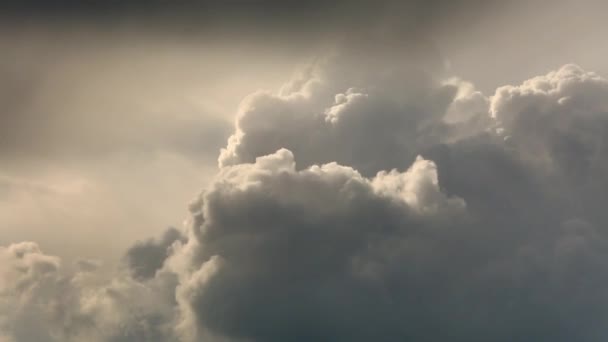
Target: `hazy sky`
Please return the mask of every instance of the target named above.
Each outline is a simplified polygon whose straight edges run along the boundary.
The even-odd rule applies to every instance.
[[[7,1],[0,6],[0,342],[75,341],[605,341],[608,336],[608,177],[608,81],[606,4],[601,1],[416,1],[223,1],[175,2],[135,1]]]

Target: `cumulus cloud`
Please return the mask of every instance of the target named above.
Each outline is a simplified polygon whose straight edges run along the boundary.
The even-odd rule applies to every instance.
[[[43,254],[35,243],[29,242],[24,242],[0,248],[0,258],[1,262],[0,275],[0,330],[3,334],[16,341],[38,340],[43,341],[52,341],[55,335],[61,332],[56,330],[61,328],[61,324],[57,322],[69,318],[65,316],[72,313],[64,310],[65,306],[70,306],[69,299],[62,290],[62,280],[58,273],[60,266],[60,260],[55,257]]]
[[[159,280],[153,284],[143,286],[124,277],[117,276],[109,283],[92,273],[90,261],[85,268],[72,272],[67,271],[58,257],[48,255],[42,252],[37,244],[32,242],[22,242],[0,248],[0,336],[9,341],[153,341],[169,341],[171,336],[163,332],[172,330],[167,325],[171,322],[172,308],[171,286]]]
[[[504,134],[509,137],[511,145],[516,146],[521,156],[544,177],[548,188],[553,188],[553,195],[560,197],[566,210],[572,211],[572,215],[588,217],[601,224],[608,219],[601,207],[607,183],[605,175],[608,170],[608,149],[606,143],[608,132],[608,80],[592,72],[585,71],[578,66],[570,64],[548,74],[530,79],[517,86],[506,86],[498,88],[491,98],[490,112],[504,129]]]
[[[310,70],[282,88],[277,94],[262,92],[255,93],[244,100],[240,106],[236,121],[236,131],[230,138],[219,159],[220,167],[254,161],[255,157],[272,153],[281,148],[287,148],[294,152],[302,167],[335,161],[342,164],[352,166],[369,177],[381,170],[389,170],[396,167],[405,168],[414,160],[417,151],[434,143],[438,143],[450,133],[443,119],[458,90],[457,85],[442,83],[434,73],[425,70],[424,64],[409,61],[401,62],[390,60],[380,54],[372,58],[354,58],[338,54],[314,66]],[[356,66],[368,62],[378,66],[372,70],[360,70]]]
[[[605,341],[608,312],[608,242],[605,229],[608,218],[604,210],[608,156],[605,140],[608,132],[608,80],[571,64],[518,85],[500,87],[489,97],[456,77],[447,80],[416,65],[387,63],[363,70],[352,68],[362,61],[336,55],[311,67],[275,93],[257,91],[241,103],[233,134],[219,156],[220,170],[190,206],[192,217],[186,236],[171,228],[160,238],[137,243],[124,256],[129,275],[118,274],[106,281],[95,279],[94,267],[84,264],[73,273],[65,271],[56,257],[46,255],[33,243],[14,244],[0,250],[0,277],[0,336],[18,341],[77,340],[124,341],[128,340],[227,341],[546,341]]]
[[[435,165],[419,157],[406,172],[381,173],[372,179],[365,178],[354,169],[332,163],[296,171],[293,153],[283,148],[274,154],[258,158],[254,164],[242,164],[223,169],[214,186],[202,196],[195,210],[204,213],[203,223],[198,228],[199,258],[215,265],[213,273],[203,282],[188,283],[186,301],[198,324],[212,333],[237,338],[260,340],[350,339],[379,337],[384,333],[401,329],[395,322],[384,322],[380,314],[394,315],[387,287],[391,287],[390,278],[409,262],[419,263],[405,256],[424,246],[427,234],[436,234],[443,221],[466,222],[465,205],[463,199],[446,197],[439,190]]]
[[[193,208],[198,218],[188,254],[195,270],[203,270],[182,287],[181,308],[193,331],[236,339],[263,341],[300,340],[521,340],[598,341],[603,339],[607,270],[603,259],[608,251],[597,189],[571,190],[578,178],[560,158],[563,148],[554,143],[571,143],[574,135],[592,152],[594,167],[605,165],[606,154],[601,154],[606,116],[603,103],[606,94],[605,79],[569,64],[550,74],[526,81],[520,86],[505,86],[488,98],[465,83],[435,83],[428,77],[431,87],[405,86],[376,79],[371,88],[355,82],[332,98],[324,77],[311,77],[295,92],[253,95],[242,104],[235,133],[220,157],[221,173]],[[606,184],[599,174],[588,183],[605,190]],[[414,157],[419,152],[436,162]],[[588,157],[572,154],[582,162]],[[405,162],[414,164],[403,172]],[[450,114],[458,120],[445,120]]]

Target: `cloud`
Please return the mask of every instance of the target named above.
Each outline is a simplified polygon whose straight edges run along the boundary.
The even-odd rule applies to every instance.
[[[588,311],[601,315],[603,304],[594,303],[595,298],[605,296],[603,285],[608,275],[606,267],[601,261],[608,251],[606,241],[592,224],[580,219],[568,220],[553,226],[554,217],[538,223],[531,218],[524,229],[511,226],[519,223],[517,217],[501,223],[504,217],[475,217],[462,198],[444,196],[440,191],[435,164],[419,157],[406,172],[383,172],[369,180],[350,168],[331,163],[296,171],[293,155],[285,149],[275,154],[258,158],[254,164],[238,165],[226,168],[193,209],[197,213],[204,213],[200,225],[194,227],[197,238],[190,243],[196,250],[194,272],[178,291],[185,321],[191,324],[189,331],[202,331],[203,335],[262,341],[325,339],[330,340],[443,340],[448,339],[463,340],[514,338],[525,340],[552,337],[566,341],[575,338],[592,341],[601,336],[601,319],[589,317]],[[590,282],[579,282],[580,266],[592,274]],[[561,299],[576,294],[577,300]]]
[[[292,152],[284,149],[274,154],[258,158],[254,164],[245,164],[225,168],[209,191],[203,195],[195,211],[204,213],[204,220],[198,231],[199,258],[214,265],[214,272],[203,282],[187,283],[186,288],[188,309],[196,316],[193,320],[212,333],[237,338],[260,340],[346,339],[377,338],[401,329],[394,320],[385,321],[382,317],[395,315],[388,290],[392,286],[390,278],[409,262],[416,264],[421,261],[407,260],[406,256],[427,244],[425,236],[435,234],[443,221],[466,221],[464,201],[458,198],[448,198],[439,191],[434,163],[418,158],[406,172],[381,173],[371,180],[361,176],[356,170],[333,163],[296,171]]]
[[[129,245],[151,229],[150,236],[184,216],[183,204],[192,196],[192,183],[203,184],[216,170],[217,153],[233,130],[229,121],[239,100],[254,89],[276,89],[295,64],[306,63],[321,51],[344,39],[350,56],[363,51],[377,51],[367,62],[390,65],[405,51],[427,61],[440,58],[427,41],[407,31],[415,26],[422,32],[444,21],[431,18],[457,18],[457,12],[478,14],[476,6],[465,6],[466,1],[449,2],[459,11],[445,10],[442,2],[410,1],[405,4],[391,1],[379,3],[265,1],[249,3],[126,1],[118,3],[96,2],[84,5],[76,1],[59,1],[50,6],[40,1],[3,2],[0,6],[0,49],[6,52],[0,63],[0,160],[2,177],[23,180],[15,185],[0,181],[0,220],[4,228],[0,244],[26,240],[37,241],[50,253],[66,258],[84,257],[104,260],[111,266]],[[82,180],[93,186],[78,193],[37,196],[21,186],[27,183],[54,183],[57,178]],[[334,94],[347,92],[347,87],[328,94],[333,102]],[[64,248],[66,241],[59,237],[69,236],[70,248]],[[123,238],[113,239],[119,229]],[[351,62],[342,72],[354,69]],[[272,154],[279,146],[264,152]]]
[[[229,139],[227,147],[223,149],[219,159],[220,166],[251,162],[257,157],[271,153],[281,148],[288,148],[297,155],[301,167],[334,161],[353,167],[370,177],[380,170],[407,167],[414,159],[417,151],[437,143],[454,134],[443,120],[458,91],[457,84],[441,83],[437,76],[426,70],[425,62],[410,60],[399,61],[387,60],[382,54],[358,58],[338,54],[312,68],[283,87],[278,94],[259,92],[248,97],[241,103],[236,121],[236,131]],[[377,64],[378,68],[359,70],[356,66],[367,62]]]
[[[427,64],[407,61],[400,63],[377,56],[378,68],[355,68],[371,60],[337,54],[304,71],[276,93],[256,92],[242,102],[233,133],[219,158],[220,170],[191,205],[192,219],[186,238],[171,228],[160,238],[137,243],[128,250],[124,259],[130,274],[115,274],[109,279],[96,279],[97,273],[86,265],[71,273],[63,269],[58,258],[43,254],[35,243],[14,244],[0,250],[1,267],[0,335],[17,340],[86,340],[276,341],[342,340],[357,341],[604,341],[608,302],[608,242],[605,229],[608,218],[604,210],[608,156],[606,152],[608,80],[571,64],[518,85],[500,87],[489,97],[478,91],[469,83],[426,70]]]
[[[170,248],[176,241],[185,242],[185,238],[180,231],[174,228],[170,228],[165,231],[160,239],[151,239],[139,242],[129,248],[125,254],[126,263],[134,279],[143,280],[153,278],[157,270],[161,269],[166,259],[172,252]]]
[[[220,158],[222,170],[194,208],[197,218],[188,254],[195,269],[205,270],[201,280],[182,283],[180,304],[191,330],[237,339],[264,341],[323,339],[332,340],[568,340],[602,341],[608,271],[602,260],[608,251],[603,226],[606,221],[598,191],[608,189],[601,175],[608,154],[604,153],[606,80],[570,64],[554,72],[524,82],[521,86],[500,87],[490,98],[464,84],[434,83],[432,77],[423,77],[431,87],[413,81],[413,86],[362,77],[375,86],[367,88],[350,77],[348,89],[337,80],[314,75],[279,94],[255,94],[242,104],[236,130]],[[583,163],[589,187],[580,187],[580,173],[568,170],[573,166],[561,155],[572,150],[569,161]],[[469,110],[469,116],[446,122],[446,115]],[[379,171],[402,167],[407,159],[414,163],[407,171]],[[563,144],[582,145],[583,150],[564,149]],[[420,153],[437,162],[411,156]],[[463,127],[462,122],[478,125],[472,129]],[[391,145],[402,134],[403,143]]]
[[[34,242],[24,242],[0,248],[0,259],[1,263],[0,274],[0,330],[2,334],[17,341],[35,340],[46,341],[53,341],[53,326],[64,317],[63,305],[70,305],[63,300],[69,300],[70,296],[66,298],[62,292],[61,279],[58,274],[60,266],[60,259],[43,254]]]
[[[34,242],[23,242],[0,248],[0,337],[10,341],[131,341],[135,340],[148,341],[170,341],[170,336],[163,332],[168,329],[167,325],[171,320],[172,309],[171,291],[167,291],[161,281],[144,286],[118,275],[109,283],[94,274],[90,268],[71,273],[62,266],[59,258],[44,254]]]
[[[605,175],[608,170],[608,152],[606,141],[608,134],[608,80],[592,72],[587,72],[578,66],[570,64],[545,75],[530,79],[517,86],[506,86],[498,88],[491,98],[491,114],[498,120],[510,142],[519,151],[521,158],[542,174],[548,188],[553,190],[552,196],[562,197],[564,209],[570,211],[572,215],[586,217],[602,225],[608,218],[599,204],[605,196],[601,194],[608,185]]]

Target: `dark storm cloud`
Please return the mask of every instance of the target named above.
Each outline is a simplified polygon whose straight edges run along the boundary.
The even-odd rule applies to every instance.
[[[58,336],[67,341],[89,336],[88,340],[271,341],[341,340],[358,341],[604,341],[608,312],[608,243],[602,197],[608,190],[604,177],[606,164],[605,141],[607,80],[571,64],[518,85],[501,87],[489,98],[462,82],[437,82],[432,74],[385,73],[380,65],[372,73],[338,72],[330,62],[303,82],[297,77],[277,95],[258,93],[245,102],[237,128],[257,138],[239,141],[231,157],[190,208],[194,219],[186,240],[172,229],[163,238],[138,244],[127,253],[127,261],[143,283],[117,275],[110,286],[92,285],[84,280],[91,272],[80,272],[68,282],[49,282],[50,277],[61,278],[59,259],[43,254],[34,243],[14,244],[0,251],[0,257],[6,259],[1,293],[16,293],[29,310],[13,313],[11,300],[2,310],[4,322],[20,321],[40,311],[35,329],[0,325],[2,333],[19,341],[35,336],[42,341]],[[44,308],[60,292],[81,300],[60,302],[61,316]],[[348,147],[360,143],[371,149],[356,155],[347,155]],[[390,145],[399,132],[408,137],[409,143]],[[42,289],[33,303],[24,289]],[[462,119],[449,123],[440,120],[449,114]],[[295,148],[298,153],[279,147],[273,153],[265,151],[283,145]],[[343,129],[337,140],[331,140],[335,128]],[[531,124],[542,134],[529,135]],[[454,112],[475,108],[474,114]]]
[[[390,41],[380,39],[375,43],[380,52],[370,52],[363,56],[351,55],[348,50],[314,66],[292,82],[285,85],[278,94],[262,92],[251,95],[241,103],[236,121],[236,131],[229,139],[227,147],[222,150],[219,161],[222,166],[254,161],[256,157],[272,153],[280,148],[288,148],[298,156],[298,167],[303,168],[311,165],[333,161],[353,167],[367,176],[373,176],[377,171],[408,167],[418,153],[439,143],[475,133],[489,124],[487,114],[487,101],[479,101],[472,90],[464,96],[460,88],[470,86],[458,80],[448,83],[441,80],[442,66],[434,59],[421,60],[406,51],[396,51],[396,56],[387,56],[383,53],[390,45]],[[472,113],[470,118],[459,118],[457,124],[447,124],[444,119],[448,111],[457,116],[456,112]],[[375,65],[369,69],[361,69],[356,65]],[[375,135],[369,132],[383,132]]]
[[[380,26],[394,30],[399,30],[401,34],[410,34],[412,30],[418,33],[438,27],[466,24],[479,19],[484,13],[501,9],[504,4],[498,1],[463,0],[453,1],[436,0],[382,1],[280,1],[276,0],[256,1],[145,1],[141,0],[121,1],[79,1],[66,0],[53,2],[37,1],[5,1],[0,7],[1,14],[11,22],[17,22],[21,19],[68,24],[101,25],[108,23],[122,25],[131,23],[144,28],[168,30],[177,29],[179,33],[184,34],[206,30],[215,34],[220,33],[238,32],[242,34],[262,33],[276,37],[295,34],[300,38],[309,35],[321,36],[338,32],[343,33],[360,33],[374,26]],[[246,27],[249,31],[240,31]]]
[[[605,209],[608,191],[608,79],[570,64],[518,84],[502,86],[488,97],[464,80],[446,79],[441,58],[433,49],[412,51],[406,35],[384,35],[382,30],[340,40],[338,51],[307,68],[276,92],[258,91],[242,101],[231,137],[219,157],[219,171],[190,206],[192,217],[187,237],[172,228],[159,238],[137,243],[125,253],[130,275],[114,274],[108,285],[95,278],[94,266],[84,264],[72,274],[63,269],[59,258],[43,253],[36,243],[26,242],[0,247],[0,340],[12,341],[257,341],[452,341],[459,342],[506,341],[604,342],[608,336],[608,215]],[[418,6],[420,20],[450,16],[440,1]],[[277,5],[284,17],[266,25],[300,30],[298,19],[290,26],[281,21],[294,19],[290,11]],[[357,3],[349,13],[354,16],[377,13],[370,3]],[[107,13],[136,13],[137,2],[125,7],[112,5],[102,8]],[[60,13],[89,13],[85,8],[62,3]],[[252,11],[253,23],[271,17]],[[306,17],[323,7],[312,2],[312,12],[302,11]],[[476,8],[456,2],[464,11]]]
[[[390,152],[402,157],[417,152],[435,160],[437,164],[418,158],[407,172],[383,172],[368,180],[352,169],[332,164],[307,168],[308,164],[347,157],[344,151],[332,149],[338,143],[350,144],[344,138],[326,143],[323,125],[307,124],[306,117],[332,118],[332,104],[321,104],[329,110],[316,109],[314,99],[323,98],[316,82],[304,85],[300,94],[273,98],[258,95],[245,103],[239,124],[247,121],[247,115],[259,115],[235,142],[244,143],[255,162],[227,164],[193,209],[199,219],[188,252],[194,263],[203,265],[178,292],[187,320],[199,337],[207,334],[263,341],[301,340],[526,341],[602,341],[605,335],[608,265],[602,260],[608,256],[604,211],[598,205],[607,188],[604,178],[606,162],[604,127],[608,122],[605,100],[607,80],[569,64],[556,71],[525,81],[522,85],[501,87],[486,103],[486,128],[448,141],[430,140],[428,145],[404,144],[394,149],[382,147],[347,161],[357,166],[371,165],[371,171],[402,166],[403,159],[392,159]],[[362,106],[371,95],[353,92],[337,96],[341,111],[350,105],[361,110],[349,113],[355,121],[367,116],[367,135],[358,135],[355,128],[348,131],[371,146],[391,132],[372,128],[386,122],[386,101],[402,94],[417,94],[415,89],[388,82],[377,88],[386,96],[384,101]],[[394,110],[414,123],[415,130],[394,123],[390,126],[408,136],[429,136],[429,131],[420,129],[417,111]],[[305,160],[301,165],[295,153],[284,150],[262,157],[266,150],[279,145],[295,147]],[[315,139],[307,140],[291,129],[291,119],[296,123]],[[448,113],[445,105],[438,111]]]
[[[603,320],[589,316],[605,317],[604,285],[608,278],[607,267],[602,261],[608,251],[605,238],[595,226],[583,220],[560,221],[559,217],[530,216],[530,209],[523,206],[506,209],[509,216],[478,215],[479,204],[470,209],[463,199],[447,197],[439,192],[434,163],[418,159],[406,173],[384,173],[368,181],[354,171],[334,164],[295,172],[292,153],[282,150],[273,155],[261,158],[253,165],[241,165],[230,168],[202,198],[197,212],[205,213],[203,224],[195,229],[200,230],[199,257],[208,261],[185,287],[180,292],[194,318],[196,329],[224,336],[262,341],[307,340],[370,340],[393,341],[411,340],[452,341],[521,340],[600,341]],[[491,194],[475,194],[495,206],[510,203]],[[498,175],[488,179],[494,191],[507,192],[496,181],[502,177]],[[532,190],[519,188],[513,191],[520,200]],[[481,160],[481,165],[492,163],[494,158]]]
[[[275,154],[258,159],[254,165],[243,165],[228,169],[213,188],[202,199],[205,222],[200,228],[202,258],[219,255],[218,268],[205,284],[192,284],[205,290],[186,289],[186,296],[199,323],[214,333],[260,341],[289,340],[363,340],[411,336],[395,317],[404,314],[391,308],[403,308],[410,292],[406,290],[391,298],[390,287],[397,286],[388,279],[413,268],[428,267],[404,256],[424,246],[426,234],[432,234],[445,219],[463,223],[464,202],[457,198],[447,198],[439,192],[434,165],[419,158],[408,172],[383,174],[368,182],[354,170],[334,164],[296,172],[292,153],[282,150]]]

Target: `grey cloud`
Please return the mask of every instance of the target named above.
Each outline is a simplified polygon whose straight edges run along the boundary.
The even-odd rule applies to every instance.
[[[504,86],[488,97],[461,81],[442,81],[441,74],[425,70],[429,64],[407,61],[401,64],[382,54],[370,59],[346,58],[338,54],[292,81],[275,94],[260,92],[251,95],[241,106],[234,133],[221,155],[219,172],[190,207],[193,218],[187,238],[171,229],[162,238],[138,243],[125,256],[135,279],[117,274],[107,285],[90,284],[90,271],[64,277],[58,258],[44,255],[34,243],[23,243],[0,249],[1,266],[0,293],[6,294],[1,302],[0,336],[10,336],[16,340],[67,340],[93,336],[88,340],[275,341],[345,340],[354,341],[605,341],[608,312],[608,245],[604,201],[608,186],[605,179],[608,154],[605,149],[607,80],[571,65],[516,85]],[[59,292],[80,300],[60,304],[61,311],[45,310]],[[14,310],[16,297],[36,310]],[[374,60],[383,62],[376,69],[356,67]],[[23,322],[17,327],[4,322]]]
[[[5,335],[11,336],[15,341],[25,341],[32,340],[53,341],[53,325],[63,318],[63,311],[62,280],[58,273],[60,266],[60,259],[43,254],[35,243],[29,242],[24,242],[0,248],[0,258],[2,266],[0,268],[0,330]],[[53,313],[54,305],[58,310]],[[37,324],[31,324],[36,321],[40,322]]]
[[[484,99],[483,94],[470,92],[477,112],[463,122],[475,122],[478,127],[454,138],[440,139],[464,128],[462,122],[446,123],[441,120],[458,98],[456,90],[450,87],[444,103],[421,112],[391,106],[391,90],[402,89],[405,94],[417,93],[409,88],[389,88],[380,102],[372,102],[359,83],[338,95],[330,106],[323,101],[323,78],[300,82],[297,92],[277,95],[257,94],[243,103],[235,135],[220,158],[223,168],[194,209],[198,216],[187,254],[194,265],[202,265],[178,291],[179,302],[192,332],[261,341],[300,340],[399,340],[508,341],[512,340],[599,341],[604,339],[607,269],[604,259],[608,250],[600,192],[608,189],[600,173],[607,161],[603,149],[605,114],[605,79],[574,66],[566,66],[557,71],[514,86],[499,88],[494,96]],[[436,165],[418,158],[405,176],[396,171],[379,173],[374,179],[367,179],[355,171],[361,166],[364,175],[373,175],[375,171],[399,167],[418,152],[436,161]],[[356,125],[345,126],[343,139],[330,140],[323,131],[328,124],[339,125],[341,119],[351,119],[369,130],[358,130]],[[412,140],[393,149],[380,142],[394,130]],[[352,147],[361,141],[372,150],[350,155],[335,144]],[[285,149],[261,158],[267,152],[279,146],[294,147],[293,155]],[[425,119],[444,130],[444,137],[425,126]],[[422,89],[419,94],[436,94],[441,85]],[[336,160],[355,169],[336,165],[308,166]],[[394,116],[381,115],[388,102]],[[429,216],[420,216],[423,208],[432,208]],[[399,125],[395,117],[415,125]],[[423,104],[425,98],[418,95],[411,98]]]
[[[286,38],[287,33],[297,36],[301,40],[311,36],[320,36],[337,32],[357,31],[364,27],[389,21],[403,30],[402,35],[415,28],[421,28],[420,31],[443,25],[452,26],[456,22],[478,19],[482,14],[504,7],[503,2],[497,1],[462,0],[453,1],[437,0],[416,0],[398,1],[392,0],[370,1],[284,1],[277,0],[220,2],[214,1],[183,1],[177,2],[133,0],[118,2],[93,1],[85,4],[79,1],[58,1],[52,5],[37,0],[15,1],[8,0],[0,6],[0,13],[11,24],[15,18],[24,17],[34,21],[88,25],[136,26],[149,30],[158,30],[162,32],[197,33],[212,31],[216,34],[240,32],[250,35],[260,33],[274,37]]]
[[[101,265],[101,262],[97,260],[85,259],[80,259],[75,262],[75,265],[80,272],[94,272],[98,270]]]
[[[281,150],[275,154],[258,158],[255,164],[234,166],[224,169],[214,185],[201,198],[200,207],[193,210],[204,213],[204,224],[193,228],[199,230],[200,258],[219,265],[203,284],[196,282],[185,286],[187,309],[191,309],[200,328],[214,334],[261,341],[288,340],[378,339],[382,336],[405,337],[411,335],[398,323],[399,307],[407,302],[407,290],[392,296],[390,287],[397,286],[400,268],[406,273],[410,262],[412,267],[422,267],[423,260],[409,260],[406,256],[429,243],[427,237],[443,229],[442,221],[466,222],[465,205],[461,199],[445,197],[439,191],[434,163],[419,158],[407,172],[381,173],[373,179],[363,178],[356,170],[333,163],[296,172],[292,152]]]
[[[91,186],[76,195],[38,196],[0,181],[0,219],[7,228],[0,235],[0,243],[33,239],[54,254],[109,259],[111,265],[142,231],[157,230],[172,224],[183,213],[181,204],[191,198],[193,174],[204,168],[200,178],[215,167],[212,162],[232,130],[228,119],[241,97],[255,89],[275,89],[296,64],[303,63],[341,42],[352,56],[363,51],[376,51],[375,55],[335,70],[345,75],[362,63],[390,65],[398,60],[404,51],[421,59],[440,63],[440,56],[425,36],[428,31],[449,21],[463,22],[462,16],[480,16],[483,5],[473,1],[339,2],[305,1],[172,2],[140,1],[103,2],[60,1],[50,4],[39,1],[8,1],[0,4],[0,94],[0,161],[3,176],[34,183],[54,183],[56,178],[81,179]],[[344,82],[344,88],[328,92],[327,106],[332,105],[336,94],[347,92],[350,82]],[[72,248],[65,248],[64,234],[69,234]],[[121,241],[114,239],[115,229],[121,230]],[[405,167],[412,161],[413,155],[401,166]],[[96,208],[78,211],[75,207]],[[273,153],[281,145],[264,152]]]
[[[257,93],[244,100],[240,107],[236,125],[236,131],[230,138],[227,146],[220,155],[220,165],[229,165],[244,162],[252,162],[255,157],[271,153],[282,147],[290,149],[298,156],[301,167],[334,161],[351,166],[367,175],[393,168],[404,168],[412,162],[417,150],[437,143],[453,134],[457,127],[446,124],[443,119],[458,90],[457,85],[441,83],[437,76],[425,69],[437,64],[410,60],[407,54],[401,55],[403,61],[388,60],[381,54],[371,57],[354,58],[346,54],[339,54],[320,64],[284,87],[278,94]],[[370,70],[359,70],[356,66],[371,62],[379,67]]]
[[[492,97],[491,112],[504,128],[504,134],[510,138],[509,143],[517,148],[522,158],[542,175],[548,188],[554,190],[550,193],[564,202],[562,210],[568,210],[572,216],[582,216],[602,225],[608,218],[600,204],[604,198],[603,192],[608,186],[605,175],[608,170],[608,151],[606,147],[606,138],[608,134],[608,103],[605,98],[608,93],[608,80],[592,72],[588,72],[575,65],[565,65],[558,70],[526,81],[518,86],[507,86],[499,88]]]
[[[352,169],[333,164],[296,171],[293,156],[289,151],[282,150],[249,164],[227,167],[203,196],[195,212],[204,213],[201,226],[194,226],[198,240],[190,243],[196,249],[202,275],[195,272],[179,291],[183,310],[193,316],[191,330],[238,339],[261,341],[306,340],[451,340],[455,341],[520,340],[600,341],[603,324],[605,285],[608,275],[605,263],[601,262],[608,251],[605,237],[592,224],[580,219],[560,221],[557,217],[530,216],[525,204],[534,205],[533,199],[506,211],[512,217],[491,215],[505,207],[494,208],[478,215],[479,203],[472,211],[464,200],[441,194],[434,163],[419,158],[407,172],[382,173],[368,180]],[[501,201],[488,192],[475,194],[497,206]],[[521,188],[505,196],[516,196],[512,204],[532,190]],[[481,165],[499,161],[506,157],[494,157],[480,160]],[[493,182],[502,178],[488,175],[477,180]],[[497,191],[501,191],[499,183],[492,183]]]
[[[167,294],[174,290],[174,285],[170,282],[164,282],[161,278],[156,282],[145,287],[127,279],[117,276],[108,284],[88,270],[69,273],[61,266],[60,259],[43,253],[35,243],[23,242],[0,248],[0,337],[5,337],[10,341],[131,341],[171,341],[171,335],[166,333],[170,328],[172,302]]]
[[[152,239],[145,241],[138,242],[133,246],[128,249],[125,255],[125,260],[133,278],[140,280],[145,280],[154,277],[157,270],[161,269],[166,259],[172,253],[170,248],[176,241],[183,242],[187,241],[185,237],[179,230],[174,228],[168,228],[159,239]]]

